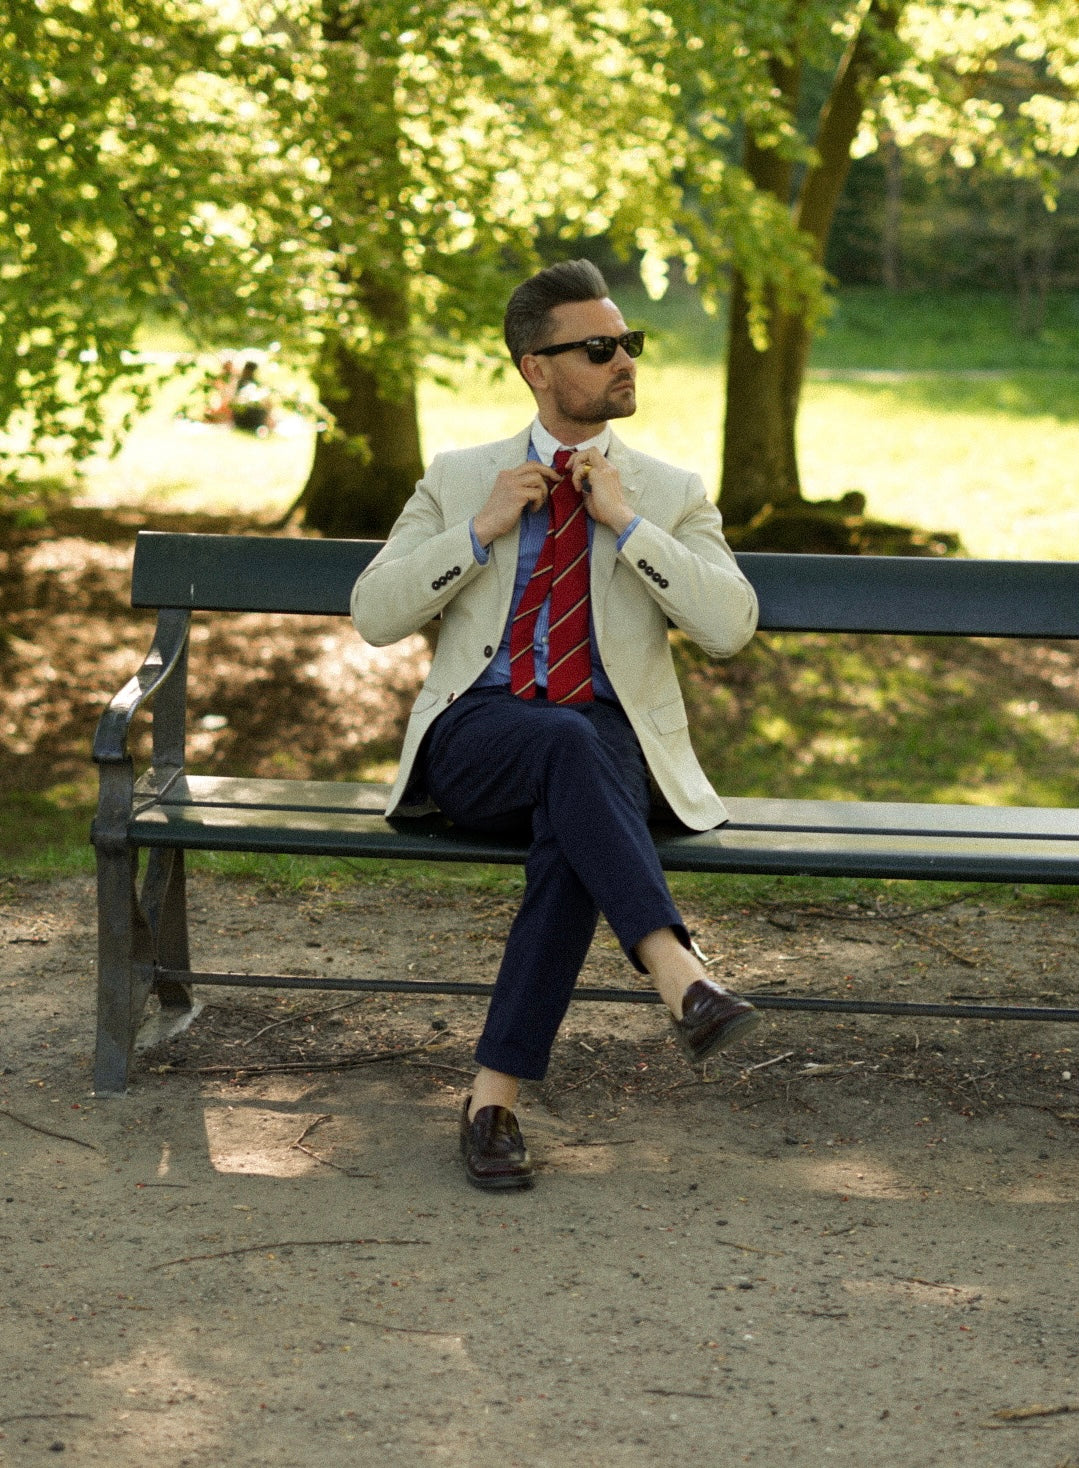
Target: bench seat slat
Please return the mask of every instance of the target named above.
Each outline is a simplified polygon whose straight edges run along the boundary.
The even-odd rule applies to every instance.
[[[1079,847],[1065,841],[985,834],[968,836],[885,833],[852,829],[842,831],[750,829],[728,826],[702,833],[656,830],[656,844],[664,867],[669,870],[774,874],[837,875],[986,881],[1070,882],[1079,878]],[[379,814],[361,810],[264,808],[251,804],[153,805],[132,818],[128,836],[137,846],[277,852],[312,855],[517,864],[524,860],[524,843],[484,837],[454,829],[440,817],[387,821]]]
[[[725,831],[851,833],[938,838],[948,836],[980,838],[1079,841],[1079,810],[1030,807],[1000,808],[974,805],[806,800],[725,796],[731,819]],[[197,776],[181,776],[156,801],[166,808],[224,808],[381,815],[385,810],[390,786],[384,784]],[[407,829],[408,821],[394,822],[395,830]]]

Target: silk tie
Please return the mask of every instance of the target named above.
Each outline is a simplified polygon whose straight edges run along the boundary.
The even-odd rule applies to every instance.
[[[553,466],[563,474],[548,497],[549,527],[536,566],[523,594],[511,628],[510,650],[511,692],[525,699],[534,699],[537,691],[533,646],[538,615],[543,602],[550,596],[547,699],[560,703],[584,702],[593,700],[589,614],[589,562],[587,517],[583,501],[565,467],[574,450],[558,449]]]

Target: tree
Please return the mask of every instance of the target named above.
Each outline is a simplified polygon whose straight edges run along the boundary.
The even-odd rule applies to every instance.
[[[319,390],[336,421],[318,441],[310,476],[298,503],[307,526],[329,534],[384,535],[422,470],[415,388],[422,361],[432,353],[452,361],[477,340],[490,345],[500,320],[508,283],[539,264],[536,239],[551,222],[631,239],[653,218],[670,210],[676,196],[663,160],[669,110],[658,104],[667,82],[644,69],[620,34],[621,19],[574,0],[546,6],[501,0],[485,4],[338,0],[313,16],[304,43],[309,89],[301,114],[279,111],[279,136],[301,126],[317,139],[326,179],[327,243],[332,253],[335,307],[319,330],[315,372]]]
[[[784,210],[810,264],[820,267],[852,155],[875,146],[881,134],[909,143],[922,137],[945,138],[956,159],[971,167],[976,162],[1036,179],[1045,191],[1052,188],[1054,154],[1074,155],[1079,141],[1079,32],[1074,5],[1021,0],[966,0],[958,5],[906,0],[862,0],[855,5],[776,0],[776,4],[753,7],[752,28],[784,126],[776,127],[774,110],[761,122],[750,113],[745,122],[742,166],[755,191]],[[762,285],[738,263],[731,277],[726,407],[720,504],[729,525],[738,528],[803,501],[796,447],[797,417],[818,301],[810,291],[799,296],[774,281]],[[1024,63],[1026,87],[1006,104],[1001,98],[1001,71]],[[828,76],[823,103],[805,121],[807,83]]]

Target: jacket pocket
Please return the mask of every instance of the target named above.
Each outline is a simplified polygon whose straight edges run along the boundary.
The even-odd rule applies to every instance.
[[[649,716],[660,735],[674,734],[688,726],[688,719],[682,698],[678,698],[649,710]]]

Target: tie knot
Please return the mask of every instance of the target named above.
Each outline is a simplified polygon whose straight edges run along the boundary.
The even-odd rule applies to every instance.
[[[573,453],[577,450],[573,448],[560,448],[554,453],[553,466],[558,472],[565,474],[568,462]]]

